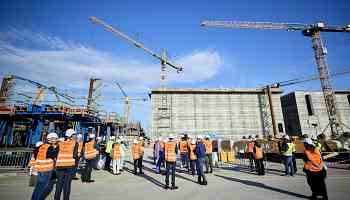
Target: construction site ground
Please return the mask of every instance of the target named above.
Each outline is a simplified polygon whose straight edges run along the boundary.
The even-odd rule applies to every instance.
[[[273,200],[282,199],[306,199],[311,195],[309,187],[303,174],[300,165],[298,173],[293,177],[289,177],[279,176],[282,174],[283,166],[277,163],[268,163],[268,169],[265,176],[258,176],[248,170],[246,166],[242,165],[225,165],[215,170],[213,174],[207,174],[208,186],[201,186],[196,183],[197,178],[185,173],[178,172],[176,176],[176,184],[180,188],[177,190],[164,190],[165,176],[156,173],[152,170],[153,166],[151,159],[151,149],[146,149],[144,164],[144,175],[138,176],[131,173],[132,166],[130,162],[126,163],[129,170],[124,171],[122,175],[117,176],[105,171],[93,171],[93,178],[96,182],[89,184],[82,184],[80,180],[74,180],[72,184],[71,199],[77,200],[100,199],[122,199],[131,200],[135,199],[172,200],[189,199],[193,200],[236,199],[263,200],[269,199]],[[9,173],[0,173],[0,199],[30,199],[33,188],[28,186],[29,177],[23,174]],[[349,189],[350,181],[350,170],[336,169],[329,169],[326,181],[328,189],[329,199],[345,200],[349,199],[350,193]],[[53,193],[52,193],[48,199],[53,199]]]

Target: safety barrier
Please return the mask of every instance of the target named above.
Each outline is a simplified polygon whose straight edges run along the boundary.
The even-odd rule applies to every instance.
[[[0,169],[11,170],[26,170],[29,162],[31,158],[32,150],[0,150]]]

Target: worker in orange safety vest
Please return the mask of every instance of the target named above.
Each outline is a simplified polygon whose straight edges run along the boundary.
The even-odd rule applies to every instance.
[[[115,143],[113,145],[112,150],[113,166],[113,173],[114,175],[118,175],[120,174],[121,164],[121,153],[122,151],[121,140],[117,139]]]
[[[319,149],[315,146],[314,142],[309,138],[305,138],[304,143],[305,149],[303,161],[305,162],[303,171],[304,171],[306,175],[307,181],[311,189],[312,193],[311,199],[320,199],[319,196],[320,198],[328,200],[328,196],[327,191],[325,180],[327,173],[326,168],[322,159],[321,156]]]
[[[254,147],[254,155],[257,171],[257,172],[259,176],[261,175],[265,175],[264,162],[264,152],[260,142],[256,141]]]
[[[253,141],[252,136],[249,136],[249,141],[246,146],[246,151],[249,161],[250,170],[251,172],[254,171],[254,150],[253,152],[254,146],[254,139]]]
[[[193,176],[196,175],[196,164],[197,160],[196,151],[196,143],[195,139],[192,139],[189,145],[188,144],[188,148],[190,164],[191,173]]]
[[[95,142],[95,134],[91,133],[89,135],[89,140],[84,144],[83,151],[84,158],[86,161],[86,163],[83,170],[82,178],[82,182],[85,183],[91,183],[95,181],[91,179],[92,170],[93,168],[96,164],[96,157],[98,152],[97,151],[97,146]]]
[[[73,129],[67,129],[65,133],[66,138],[63,142],[59,142],[59,150],[56,162],[56,167],[57,181],[55,195],[55,200],[59,200],[61,196],[62,190],[63,192],[63,198],[65,199],[69,199],[71,190],[71,187],[72,177],[75,172],[78,163],[78,144],[74,138],[74,137],[76,133]]]
[[[212,149],[213,149],[212,145],[212,141],[210,139],[209,135],[207,135],[206,134],[205,139],[203,142],[205,146],[206,155],[205,162],[206,169],[205,173],[211,173],[213,172],[212,155]],[[210,172],[209,170],[210,168]]]
[[[169,136],[169,141],[165,143],[165,152],[166,170],[165,189],[169,189],[169,180],[170,170],[171,172],[171,185],[170,189],[174,190],[179,188],[175,185],[176,161],[176,156],[178,152],[178,148],[177,144],[175,140],[175,136],[171,134]]]
[[[45,199],[51,191],[52,189],[53,184],[49,184],[52,182],[52,177],[54,169],[54,162],[57,156],[57,150],[54,145],[54,141],[53,143],[51,139],[54,138],[55,140],[59,139],[56,133],[51,133],[47,135],[47,137],[50,142],[49,144],[45,144],[41,142],[40,142],[35,146],[39,146],[38,152],[34,152],[34,157],[35,161],[33,162],[32,160],[31,164],[34,164],[34,169],[38,174],[37,180],[32,196],[32,200],[34,200],[39,199],[37,200]]]
[[[181,135],[181,141],[179,143],[180,154],[181,162],[180,164],[181,168],[185,168],[189,173],[189,160],[188,156],[189,158],[188,151],[188,137],[186,133],[185,135]]]
[[[143,174],[142,169],[142,160],[141,162],[142,156],[143,148],[137,139],[134,139],[132,147],[132,155],[134,162],[134,174],[137,175],[137,168],[139,168],[139,174]]]

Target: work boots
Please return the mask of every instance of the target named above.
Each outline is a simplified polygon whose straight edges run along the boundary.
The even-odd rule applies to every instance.
[[[173,190],[179,189],[178,188],[178,187],[174,185],[172,185],[170,189]]]
[[[201,176],[198,176],[198,181],[196,181],[200,184],[202,184]]]

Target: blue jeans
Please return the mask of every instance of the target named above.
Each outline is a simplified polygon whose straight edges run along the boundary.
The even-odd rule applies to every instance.
[[[185,153],[181,153],[181,159],[182,165],[186,167],[187,169],[188,165],[188,154],[186,151]]]
[[[205,157],[201,157],[203,158],[197,158],[196,163],[196,167],[198,178],[198,182],[200,183],[203,182],[201,181],[206,182],[206,178],[204,174],[203,166],[205,161]]]
[[[64,169],[58,169],[56,170],[57,176],[57,181],[55,195],[54,199],[56,200],[60,200],[61,194],[63,190],[63,199],[65,200],[69,200],[71,188],[72,176],[75,170],[75,168],[66,168]]]
[[[285,171],[285,175],[289,175],[287,174],[293,175],[294,173],[294,169],[293,165],[292,156],[284,156],[284,161]]]
[[[38,172],[37,180],[34,191],[33,192],[32,196],[32,200],[40,200],[44,199],[43,195],[45,190],[48,185],[52,175],[52,171],[47,171],[49,172]]]
[[[156,165],[156,169],[159,171],[161,167],[161,165],[164,161],[164,152],[160,151],[159,153],[159,157]]]

